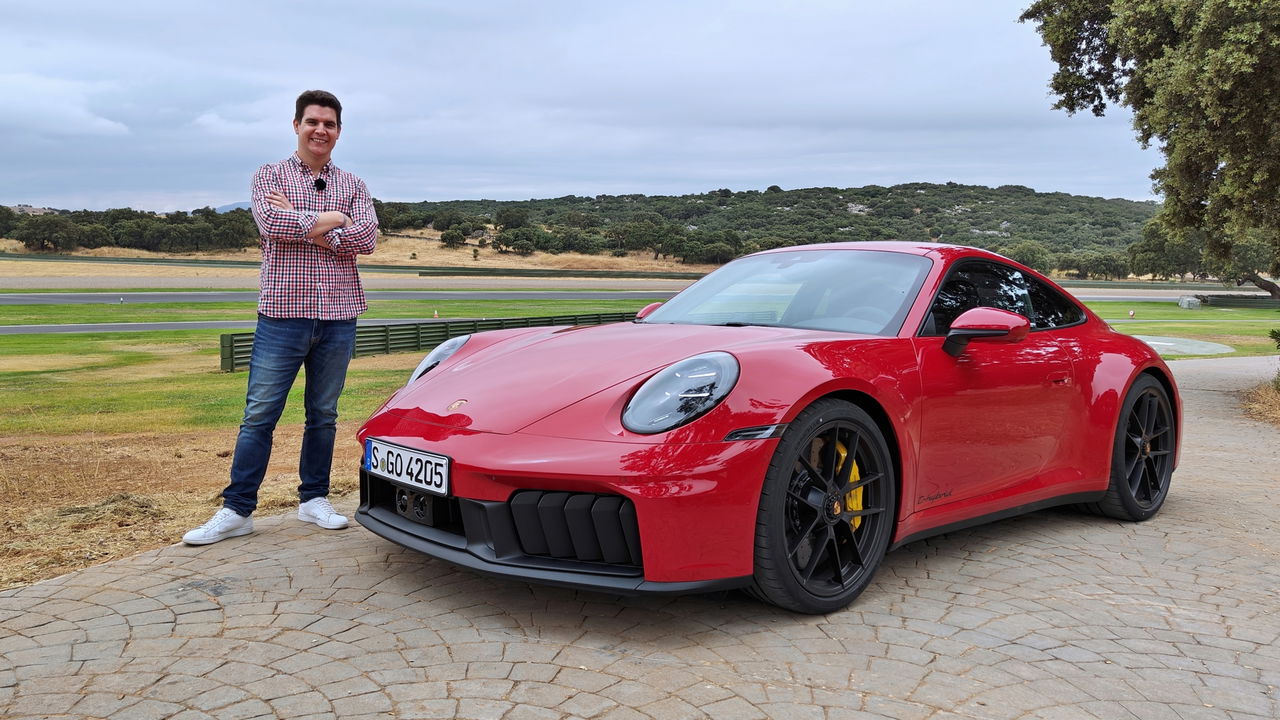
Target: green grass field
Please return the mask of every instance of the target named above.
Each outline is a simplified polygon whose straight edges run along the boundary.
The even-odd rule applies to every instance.
[[[115,433],[165,428],[174,430],[233,427],[239,423],[244,401],[245,374],[219,371],[218,330],[7,335],[0,338],[0,433],[8,435],[32,434]],[[1170,303],[1097,302],[1089,306],[1122,333],[1183,337],[1229,344],[1240,355],[1274,354],[1276,349],[1266,332],[1280,326],[1280,311],[1219,309],[1183,310]],[[424,317],[437,308],[444,317],[506,317],[637,310],[646,303],[638,300],[460,301],[427,304],[421,301],[377,301],[371,310],[371,317],[394,318]],[[419,353],[354,360],[340,407],[343,418],[367,417],[404,379],[420,357]],[[253,318],[252,304],[227,303],[195,306],[128,306],[134,321]],[[17,324],[14,319],[35,311],[65,310],[64,322],[104,322],[114,320],[111,306],[6,306],[9,315],[0,324]],[[301,382],[281,423],[301,423]],[[1128,311],[1135,311],[1135,322],[1129,322]],[[39,322],[52,322],[46,315]]]
[[[7,335],[0,341],[0,434],[61,434],[91,432],[112,433],[156,428],[187,429],[236,426],[244,406],[245,374],[222,372],[219,367],[219,330],[160,331]],[[421,301],[375,301],[365,318],[424,318],[438,311],[442,317],[513,317],[638,310],[646,301],[633,299],[612,301],[588,300],[455,301],[427,304]],[[142,322],[172,320],[254,319],[253,303],[211,303],[193,306],[149,305],[126,306],[132,319],[111,318],[115,306],[89,305],[55,306],[0,306],[0,311],[9,311],[0,324],[22,324],[14,320],[39,313],[39,323]],[[366,417],[400,384],[421,357],[417,353],[353,361],[339,409],[342,417]],[[301,387],[298,383],[280,423],[302,422]],[[56,309],[57,321],[45,313]]]
[[[1280,310],[1224,308],[1207,306],[1194,310],[1183,309],[1171,302],[1150,302],[1138,303],[1109,301],[1086,303],[1090,308],[1118,331],[1135,335],[1176,337],[1220,343],[1234,348],[1232,355],[1268,355],[1277,353],[1276,345],[1268,336],[1269,331],[1280,327]],[[1128,313],[1134,311],[1134,318],[1130,319]],[[1186,356],[1168,356],[1169,359]]]

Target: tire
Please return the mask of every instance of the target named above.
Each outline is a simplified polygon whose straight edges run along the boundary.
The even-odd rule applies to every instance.
[[[1086,509],[1105,516],[1130,521],[1142,521],[1156,515],[1168,496],[1177,442],[1177,430],[1172,407],[1166,390],[1154,377],[1144,374],[1137,379],[1128,392],[1122,405],[1113,445],[1110,482],[1107,492],[1099,502],[1086,505]]]
[[[896,480],[891,453],[880,429],[867,413],[851,403],[827,398],[808,407],[786,428],[763,482],[756,527],[754,579],[751,592],[759,598],[797,613],[822,614],[843,609],[867,587],[886,553],[893,529],[896,504]]]

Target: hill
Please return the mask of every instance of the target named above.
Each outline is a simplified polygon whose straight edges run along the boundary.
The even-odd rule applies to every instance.
[[[1159,208],[1158,203],[1038,192],[1026,187],[1007,185],[996,188],[955,184],[913,183],[887,187],[781,189],[734,191],[726,189],[683,196],[605,195],[521,201],[484,200],[380,204],[379,215],[384,228],[421,227],[442,217],[463,216],[494,221],[513,211],[527,213],[527,223],[551,228],[572,227],[609,236],[624,235],[627,224],[667,225],[684,234],[734,233],[747,249],[813,242],[872,240],[939,240],[1003,251],[1026,240],[1036,242],[1052,253],[1120,251],[1141,240],[1141,227]]]
[[[810,243],[873,240],[938,241],[989,248],[1042,270],[1056,269],[1084,275],[1123,276],[1131,270],[1128,248],[1142,240],[1142,226],[1160,207],[1155,203],[1039,192],[1020,186],[987,187],[955,184],[912,183],[889,187],[770,189],[735,192],[725,189],[684,196],[607,195],[514,201],[468,200],[406,203],[374,201],[383,232],[394,234],[429,227],[440,233],[441,244],[457,249],[471,244],[503,255],[561,254],[643,256],[689,264],[720,264],[743,254],[769,248]],[[131,210],[81,211],[9,219],[12,236],[32,251],[51,252],[110,247],[176,253],[233,250],[257,245],[257,231],[250,213],[242,208],[231,206],[159,215]]]

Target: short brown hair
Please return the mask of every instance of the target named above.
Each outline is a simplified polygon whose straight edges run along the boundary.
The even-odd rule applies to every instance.
[[[336,112],[338,126],[340,127],[342,109],[341,104],[334,94],[322,90],[308,90],[300,94],[297,99],[294,122],[301,122],[306,107],[313,105],[331,108]]]

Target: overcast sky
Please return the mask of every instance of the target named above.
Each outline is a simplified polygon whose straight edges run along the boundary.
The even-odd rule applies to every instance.
[[[1161,160],[1156,150],[1140,150],[1126,113],[1100,118],[1054,111],[1046,85],[1054,67],[1032,26],[1015,21],[1030,0],[741,0],[554,0],[187,3],[164,1],[5,0],[0,39],[0,204],[85,208],[187,209],[247,201],[249,178],[256,166],[288,156],[297,145],[291,126],[294,99],[304,88],[330,89],[344,102],[343,133],[333,156],[337,165],[361,175],[381,200],[522,199],[605,194],[686,194],[726,187],[735,190],[951,181],[992,186],[1011,184],[1091,196],[1151,199],[1149,173]]]

